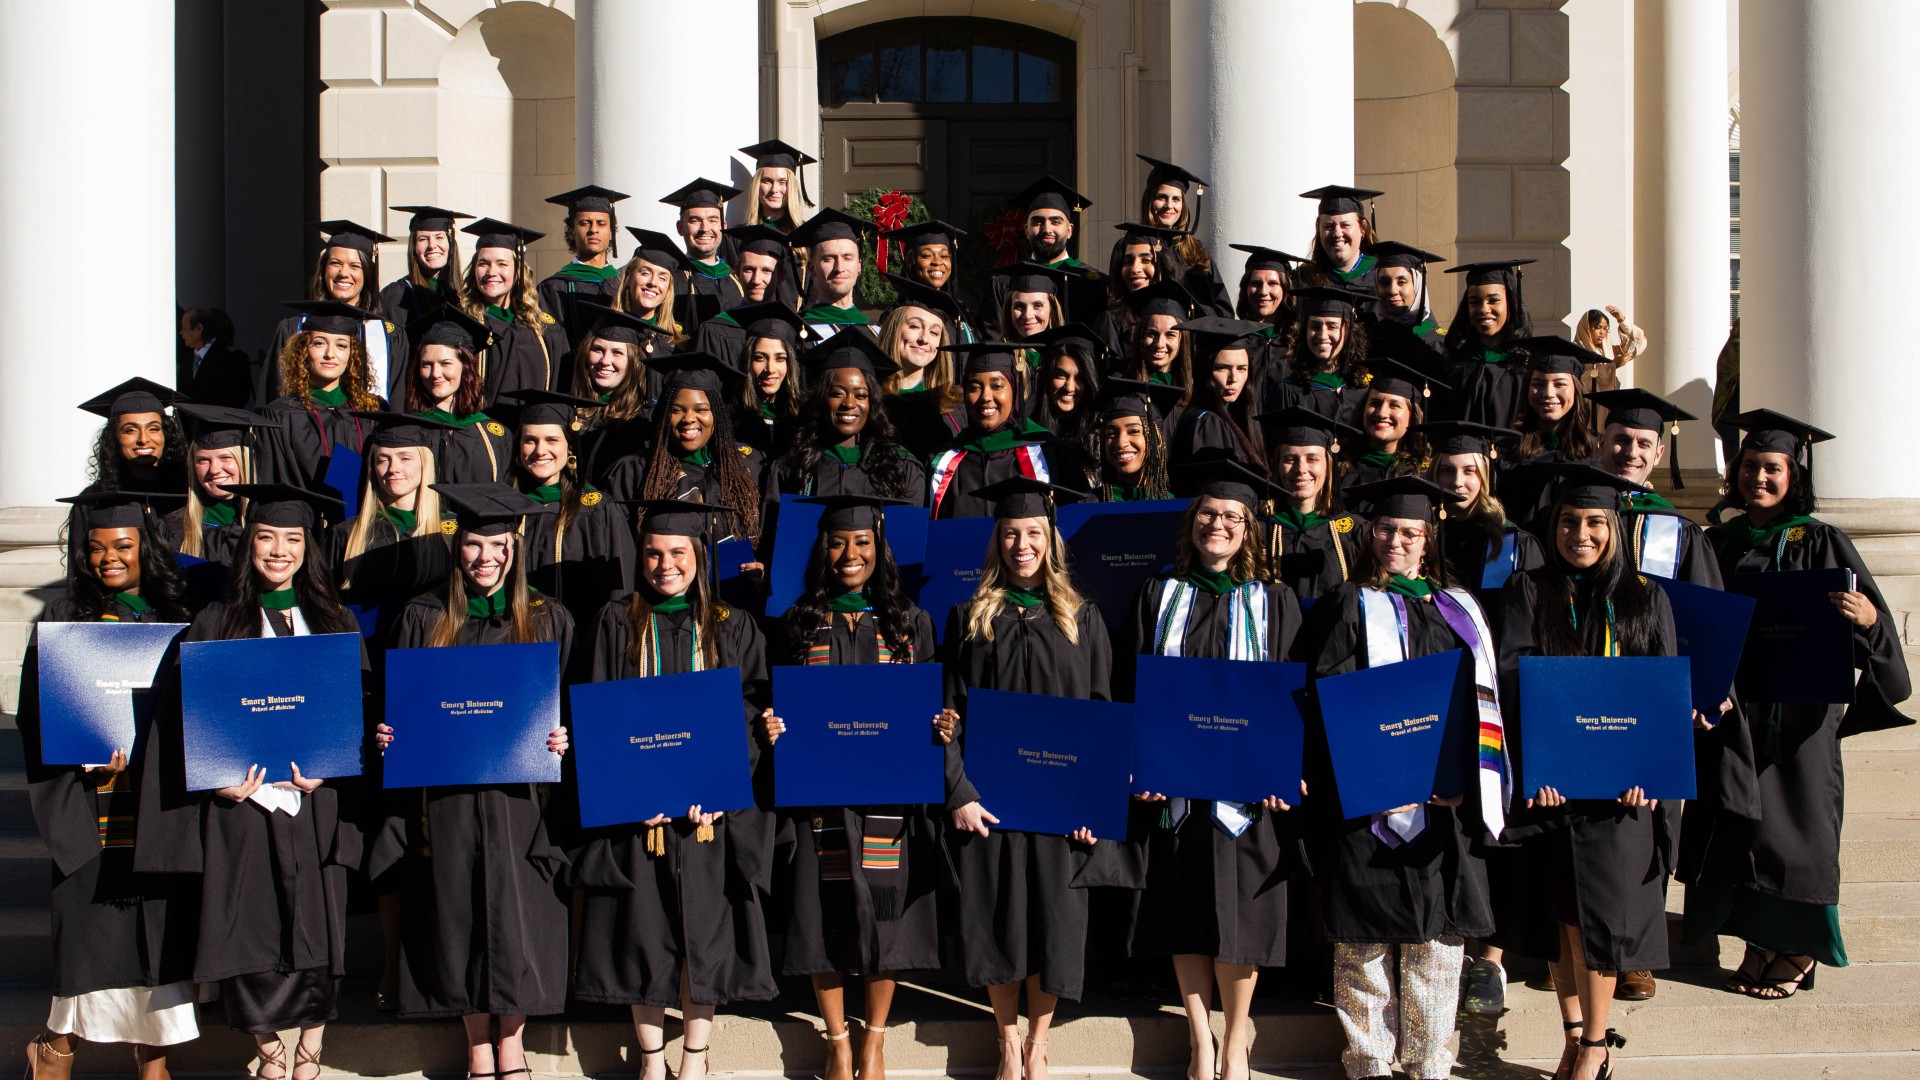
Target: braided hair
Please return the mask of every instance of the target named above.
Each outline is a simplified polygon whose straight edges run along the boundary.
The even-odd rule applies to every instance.
[[[730,507],[734,534],[758,542],[760,530],[760,492],[740,452],[742,446],[734,435],[731,406],[725,399],[711,397],[699,387],[681,387],[678,392],[695,392],[708,399],[712,430],[706,446],[713,450],[713,461],[709,469],[724,505]],[[678,489],[683,467],[671,448],[677,443],[671,432],[672,400],[664,396],[655,407],[651,449],[642,485],[642,499],[668,500],[683,497]],[[702,496],[697,492],[684,496],[698,501]]]

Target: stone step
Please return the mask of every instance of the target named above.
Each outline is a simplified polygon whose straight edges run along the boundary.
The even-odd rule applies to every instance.
[[[23,588],[34,589],[57,584],[64,580],[63,550],[55,546],[35,546],[0,550],[0,588]]]
[[[1845,788],[1845,804],[1848,811],[1892,813],[1913,809],[1915,792],[1920,789],[1920,750],[1855,752],[1851,746],[1844,748]]]
[[[1842,885],[1867,882],[1920,882],[1920,811],[1885,813],[1846,813],[1842,826],[1840,862]]]
[[[0,550],[16,547],[54,545],[59,544],[59,534],[67,519],[68,507],[12,507],[0,509]]]
[[[0,587],[0,622],[23,622],[30,623],[38,619],[48,603],[61,594],[64,586],[44,583],[31,588]]]
[[[30,828],[0,831],[0,906],[29,906],[44,911],[49,899],[50,873],[46,847],[37,832]]]

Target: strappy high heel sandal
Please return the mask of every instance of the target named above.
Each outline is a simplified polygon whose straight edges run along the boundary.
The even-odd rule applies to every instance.
[[[30,1040],[26,1048],[26,1066],[24,1074],[26,1080],[68,1080],[72,1075],[74,1059],[78,1050],[62,1052],[54,1048],[43,1031]]]
[[[1603,1037],[1597,1040],[1579,1039],[1577,1044],[1581,1047],[1606,1047],[1607,1051],[1601,1067],[1596,1074],[1595,1080],[1611,1080],[1611,1048],[1624,1048],[1627,1040],[1610,1027]]]
[[[1577,1059],[1578,1049],[1578,1036],[1572,1036],[1564,1049],[1560,1061],[1553,1074],[1553,1080],[1568,1080]],[[1584,1021],[1563,1021],[1563,1031],[1569,1033],[1583,1030]]]
[[[1020,1036],[1016,1035],[1001,1036],[999,1043],[1002,1060],[1012,1064],[1012,1075],[1015,1080],[1023,1080],[1025,1075]]]
[[[274,1054],[268,1055],[263,1048],[257,1046],[256,1053],[258,1064],[253,1074],[255,1080],[290,1080],[291,1074],[286,1060],[284,1043],[276,1041],[273,1045],[275,1049]],[[265,1069],[270,1066],[279,1070],[278,1075],[272,1077],[266,1076]]]
[[[887,1029],[885,1025],[877,1026],[863,1023],[864,1036],[857,1061],[856,1080],[886,1080],[884,1040]]]
[[[312,1076],[305,1080],[319,1080],[321,1072],[320,1067],[320,1058],[321,1050],[308,1051],[302,1044],[296,1042],[293,1069],[289,1080],[302,1080],[298,1074],[300,1069],[304,1066],[312,1066],[314,1071]]]
[[[1802,990],[1812,991],[1815,987],[1818,964],[1813,958],[1802,956],[1807,964],[1803,967],[1789,954],[1777,953],[1762,971],[1761,977],[1752,980],[1739,991],[1751,997],[1766,1001],[1786,1000]],[[1775,975],[1776,966],[1784,964],[1792,973],[1784,978]]]
[[[1044,1040],[1038,1041],[1028,1037],[1024,1042],[1025,1054],[1030,1056],[1037,1050],[1039,1054],[1041,1066],[1048,1066],[1047,1044]],[[1031,1080],[1032,1072],[1025,1068],[1025,1056],[1023,1056],[1023,1074]]]
[[[653,1049],[639,1048],[638,1052],[643,1058],[640,1075],[644,1077],[646,1070],[646,1064],[644,1059],[662,1055],[666,1052],[664,1042],[661,1046]],[[663,1064],[663,1074],[665,1073]]]
[[[823,1038],[829,1045],[828,1050],[829,1056],[823,1071],[824,1080],[852,1080],[854,1063],[850,1040],[851,1026],[847,1025],[838,1034],[822,1031]],[[839,1069],[839,1058],[841,1050],[845,1050],[844,1070]]]

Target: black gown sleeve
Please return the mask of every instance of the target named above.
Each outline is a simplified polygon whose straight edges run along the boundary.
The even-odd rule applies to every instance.
[[[954,809],[979,800],[978,791],[965,776],[963,758],[966,718],[967,693],[972,679],[973,647],[965,638],[965,605],[957,605],[950,611],[945,637],[947,656],[943,670],[945,707],[960,714],[952,738],[945,748],[944,759],[945,789],[947,793],[946,808]]]

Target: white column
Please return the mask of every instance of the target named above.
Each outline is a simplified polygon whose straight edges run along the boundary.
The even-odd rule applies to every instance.
[[[1200,233],[1230,291],[1236,285],[1246,257],[1226,246],[1235,242],[1272,246],[1304,256],[1314,228],[1315,204],[1292,196],[1326,184],[1352,184],[1354,152],[1353,0],[1192,0],[1176,7],[1171,36],[1173,160],[1213,182],[1203,199]]]
[[[1910,42],[1920,38],[1920,5],[1906,0],[1823,0],[1807,4],[1769,0],[1743,3],[1740,26],[1743,262],[1741,407],[1769,407],[1807,420],[1839,436],[1816,451],[1818,494],[1847,498],[1920,498],[1920,472],[1912,468],[1913,402],[1920,393],[1920,345],[1899,334],[1863,333],[1864,326],[1900,313],[1874,301],[1874,263],[1887,260],[1890,246],[1920,233],[1920,202],[1913,198],[1912,177],[1920,173],[1920,146],[1913,138],[1913,117],[1920,112],[1920,94]]]
[[[687,3],[638,3],[631,0],[576,0],[576,159],[579,184],[595,183],[628,193],[632,199],[618,206],[620,224],[652,228],[672,235],[677,211],[656,201],[699,176],[743,187],[746,176],[733,151],[759,140],[759,11],[755,0],[699,0]]]
[[[1636,109],[1638,197],[1634,217],[1637,254],[1637,309],[1626,312],[1648,332],[1650,349],[1645,371],[1637,364],[1622,373],[1624,381],[1660,393],[1704,420],[1710,416],[1716,359],[1730,329],[1727,128],[1727,23],[1725,6],[1713,0],[1641,0],[1637,8],[1640,78]],[[1716,463],[1715,444],[1703,422],[1695,436],[1684,441],[1684,466],[1710,470]],[[1582,298],[1577,307],[1605,302],[1603,297]]]
[[[176,343],[175,249],[174,3],[170,0],[62,0],[56,3],[0,3],[0,121],[0,228],[12,257],[0,260],[0,294],[28,305],[33,316],[0,339],[0,506],[45,505],[82,487],[92,440],[103,421],[72,406],[136,374],[171,384]],[[46,269],[54,261],[75,256],[75,237],[133,254],[139,286],[110,291],[49,287]],[[75,69],[76,48],[84,48],[85,70]]]

